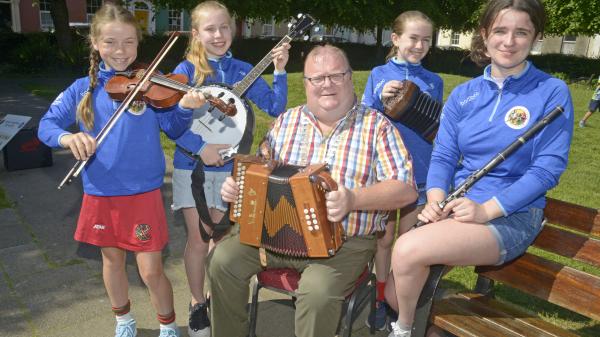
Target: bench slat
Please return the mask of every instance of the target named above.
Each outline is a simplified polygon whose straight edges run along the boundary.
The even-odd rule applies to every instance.
[[[545,216],[550,223],[567,227],[598,237],[600,237],[600,215],[598,210],[550,198],[547,198],[547,204],[544,211]]]
[[[548,301],[596,320],[600,320],[600,278],[534,255],[527,253],[518,259],[501,267],[493,266],[477,267],[475,271],[486,277],[503,283]]]
[[[485,337],[500,336],[507,336],[570,337],[578,336],[542,320],[536,316],[477,293],[459,293],[435,302],[433,309],[433,315],[432,320],[435,325],[458,336],[464,337],[469,336]]]
[[[570,232],[554,227],[546,225],[540,234],[533,243],[534,246],[556,254],[598,267],[600,267],[600,240]]]

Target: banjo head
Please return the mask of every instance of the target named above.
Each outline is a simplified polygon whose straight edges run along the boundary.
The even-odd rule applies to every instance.
[[[212,106],[209,102],[197,109],[194,109],[191,130],[194,133],[201,136],[206,143],[215,144],[230,144],[232,149],[223,152],[232,153],[240,153],[249,152],[252,141],[252,136],[254,129],[254,119],[253,112],[246,100],[236,96],[228,86],[221,84],[211,84],[197,88],[206,96],[218,97],[226,103],[233,102],[237,110],[236,114],[232,116],[228,116],[217,108]],[[249,138],[249,144],[245,144]]]

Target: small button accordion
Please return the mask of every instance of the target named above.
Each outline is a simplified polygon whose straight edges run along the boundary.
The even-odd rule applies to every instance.
[[[329,174],[325,164],[316,164],[305,167],[278,164],[272,161],[267,161],[255,156],[247,155],[236,155],[234,162],[233,176],[239,188],[239,195],[230,208],[230,220],[240,223],[240,242],[257,247],[262,247],[272,252],[295,257],[329,257],[335,254],[344,241],[344,232],[340,222],[333,223],[328,220],[325,202],[325,193],[337,189],[337,185]]]
[[[425,140],[430,143],[434,140],[439,126],[440,117],[443,105],[421,91],[416,84],[411,81],[405,80],[402,88],[396,95],[383,99],[382,102],[384,106],[384,113],[393,120],[401,123],[414,131],[418,134]]]

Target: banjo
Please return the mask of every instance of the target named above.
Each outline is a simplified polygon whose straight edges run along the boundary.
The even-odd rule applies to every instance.
[[[249,153],[252,145],[255,122],[254,112],[244,95],[249,88],[272,62],[272,50],[257,64],[251,70],[243,79],[232,86],[225,84],[211,84],[196,88],[208,98],[213,97],[218,98],[230,106],[235,106],[234,113],[222,111],[214,105],[206,104],[202,107],[194,110],[191,132],[201,136],[206,143],[215,144],[231,144],[231,147],[220,151],[222,159],[226,161],[231,160],[236,153]],[[278,47],[285,43],[291,42],[294,38],[302,35],[317,22],[309,15],[299,14],[297,20],[289,24],[289,31],[274,48]]]

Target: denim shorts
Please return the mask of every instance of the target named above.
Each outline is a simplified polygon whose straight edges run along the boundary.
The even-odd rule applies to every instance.
[[[174,211],[183,208],[187,208],[196,207],[195,201],[192,194],[191,181],[192,170],[176,169],[173,172],[172,180],[173,194],[173,202],[170,208]],[[222,184],[231,173],[226,171],[205,171],[204,192],[208,208],[215,208],[222,211],[227,211],[227,204],[222,200],[220,192]]]
[[[588,109],[590,112],[594,112],[600,108],[600,100],[595,100],[591,99],[589,103]]]
[[[426,184],[419,184],[417,185],[417,189],[418,197],[416,203],[417,206],[425,205],[427,202],[427,195]]]
[[[491,230],[497,240],[500,250],[500,259],[496,265],[500,265],[510,261],[522,255],[533,242],[542,229],[544,214],[543,209],[537,208],[531,208],[526,212],[521,212],[512,214],[506,217],[501,217],[491,220],[487,225]]]

